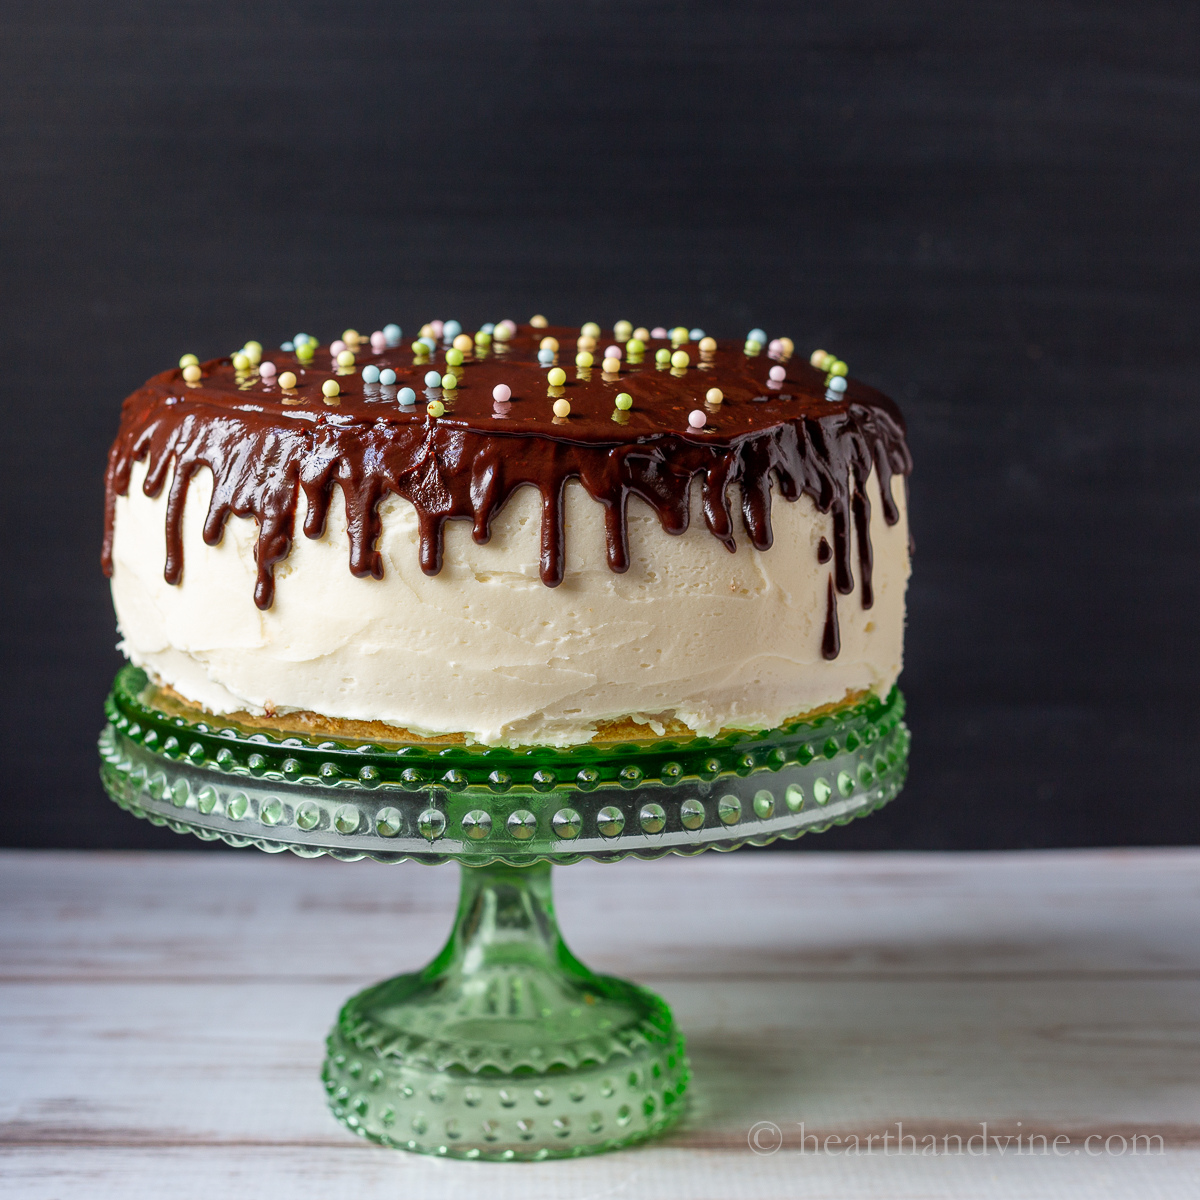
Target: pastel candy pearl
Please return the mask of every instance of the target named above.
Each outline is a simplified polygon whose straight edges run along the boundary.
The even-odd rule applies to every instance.
[[[644,343],[645,341],[649,340],[651,335],[649,330],[644,327],[638,327],[633,332],[632,337]]]
[[[280,344],[280,350],[287,352],[293,352],[295,348],[294,342],[290,341],[286,341]]]
[[[705,332],[699,328],[695,328],[690,331],[690,340],[700,342],[705,336]]]
[[[715,405],[720,405],[723,401],[723,393],[721,389],[714,387],[707,390],[705,398],[707,403]]]
[[[810,364],[818,369],[824,369],[831,356],[824,349],[815,349],[810,356]]]
[[[433,388],[441,386],[441,374],[436,371],[430,371],[425,374],[424,381],[426,386]]]
[[[373,332],[370,336],[370,342],[373,353],[381,353],[386,347],[386,339],[384,334],[381,330]]]
[[[483,334],[493,335],[495,330],[495,325],[492,323],[484,323],[480,328],[479,332]]]
[[[642,354],[645,349],[645,341],[637,337],[632,337],[627,344],[628,353],[632,356]]]
[[[343,340],[348,347],[355,347],[361,339],[360,335],[357,330],[351,328],[344,331],[342,336]]]
[[[570,415],[571,409],[570,403],[565,399],[560,398],[554,402],[553,409],[554,415],[559,418],[564,418]]]
[[[386,385],[395,385],[397,378],[395,371],[389,368],[381,371],[379,375],[379,383]]]
[[[789,355],[794,352],[794,342],[789,337],[783,337],[777,340],[779,340],[783,352]]]
[[[511,340],[512,332],[506,323],[502,322],[496,326],[492,332],[492,336],[495,341],[503,343]]]
[[[339,367],[346,368],[353,366],[355,362],[355,356],[350,350],[345,349],[338,353],[336,360]]]
[[[709,337],[705,337],[699,340],[699,348],[702,353],[711,353],[717,351],[717,344],[716,339]]]
[[[649,337],[656,339],[663,339],[668,336],[668,332],[665,327],[655,327],[650,333]]]
[[[512,395],[511,388],[507,385],[502,383],[495,386],[492,393],[494,401],[509,401]]]
[[[562,386],[566,380],[566,372],[560,367],[554,367],[547,373],[547,381],[550,386]]]
[[[621,364],[621,360],[615,357],[606,357],[603,361],[602,368],[604,371],[611,374],[619,371]]]
[[[459,333],[453,340],[453,348],[461,352],[465,352],[471,350],[473,346],[473,340],[470,335],[463,333]]]
[[[545,336],[539,344],[541,349],[549,349],[557,353],[559,347],[559,343],[557,339],[551,336]]]
[[[772,339],[768,346],[769,353],[776,354],[783,352],[783,344],[781,339],[775,338],[777,339]]]
[[[689,355],[684,350],[678,350],[671,355],[670,360],[672,366],[677,369],[685,368],[689,365],[690,361]]]
[[[363,367],[361,374],[362,380],[366,383],[377,383],[380,379],[381,373],[378,367],[371,365]]]
[[[437,417],[444,415],[445,407],[443,403],[439,400],[432,400],[427,405],[427,411],[430,416]]]
[[[458,382],[457,377],[452,373],[446,373],[441,378],[441,385],[444,390],[451,390],[456,389]]]
[[[447,351],[445,356],[447,364],[451,366],[458,366],[462,364],[464,359],[463,351],[452,348]]]
[[[185,382],[192,383],[199,382],[202,376],[201,368],[197,364],[193,363],[184,367],[182,374]]]
[[[706,425],[707,419],[707,415],[701,410],[696,409],[690,412],[688,418],[689,426],[694,429],[702,429]]]
[[[685,342],[689,340],[689,332],[687,328],[681,326],[671,329],[670,336],[673,342]]]
[[[386,345],[393,347],[399,345],[402,337],[402,329],[398,324],[392,323],[388,323],[382,331]]]
[[[416,392],[410,387],[403,387],[397,394],[397,401],[402,405],[411,405],[415,403],[416,399]]]
[[[535,328],[544,328],[548,326],[548,320],[543,314],[536,314],[530,318],[529,324]]]
[[[621,393],[616,396],[615,401],[616,406],[619,410],[626,411],[632,408],[633,401],[631,395],[627,393]]]
[[[191,365],[198,365],[198,359],[196,355],[192,354],[184,354],[179,361],[180,370]]]
[[[616,345],[609,345],[604,352],[604,357],[607,359],[621,359],[623,353],[620,347]]]
[[[277,369],[274,363],[269,361],[265,361],[260,364],[259,370],[260,376],[265,379],[269,379],[276,375]]]
[[[429,325],[434,337],[439,338],[443,335],[444,323],[439,320],[429,321]]]
[[[846,363],[841,360],[836,360],[829,365],[828,369],[831,374],[835,376],[844,376],[848,374],[848,368]]]
[[[315,347],[313,343],[308,341],[301,343],[299,342],[295,343],[295,354],[298,360],[302,362],[311,362],[315,354]]]
[[[341,352],[346,349],[346,344],[343,340],[339,339],[331,343],[329,347],[330,354],[335,357]]]
[[[456,320],[451,320],[444,323],[442,330],[442,336],[444,340],[452,341],[457,336],[462,333],[462,328],[461,323]]]
[[[598,324],[594,322],[587,322],[581,328],[581,335],[595,338],[599,337],[601,330]]]
[[[776,365],[771,367],[768,373],[769,379],[775,382],[782,382],[786,377],[786,369],[780,365]]]
[[[336,380],[328,380],[323,383],[322,388],[323,395],[329,398],[338,396],[340,392],[340,386]]]
[[[555,356],[555,351],[548,348],[538,350],[538,362],[544,365],[548,365],[553,363]]]
[[[671,360],[671,352],[665,348],[661,348],[655,352],[655,362],[661,364],[668,364]]]
[[[754,341],[762,345],[766,345],[768,340],[766,333],[760,328],[756,328],[751,330],[746,339],[748,341]]]
[[[619,340],[626,341],[632,336],[633,328],[632,324],[628,321],[624,320],[618,320],[613,327],[614,336]]]
[[[841,394],[845,392],[847,388],[847,382],[844,376],[834,376],[829,380],[828,390]]]
[[[434,338],[429,336],[419,338],[419,344],[423,345],[431,353],[437,349],[437,344]]]
[[[594,361],[591,353],[587,351],[581,351],[576,355],[575,362],[578,367],[585,368],[592,366]]]
[[[250,359],[242,352],[238,352],[232,356],[232,364],[236,371],[247,371],[250,365]]]
[[[286,390],[290,390],[295,388],[297,383],[297,376],[292,372],[288,371],[281,374],[278,380],[280,387]]]

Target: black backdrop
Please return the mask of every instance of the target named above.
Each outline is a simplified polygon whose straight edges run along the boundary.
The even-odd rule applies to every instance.
[[[543,310],[554,321],[681,323],[736,337],[755,325],[837,351],[858,375],[902,401],[917,463],[911,504],[917,544],[904,681],[915,739],[909,788],[890,810],[801,847],[996,847],[1196,841],[1200,754],[1196,753],[1198,455],[1198,10],[1195,4],[841,0],[838,4],[465,3],[10,3],[0,18],[2,128],[4,538],[3,841],[33,846],[197,846],[122,814],[102,796],[94,751],[104,692],[119,659],[99,555],[104,457],[124,394],[187,350],[208,357],[254,337],[262,341],[454,316],[466,325]]]

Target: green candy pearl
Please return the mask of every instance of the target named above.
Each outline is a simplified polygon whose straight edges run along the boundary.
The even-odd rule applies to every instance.
[[[463,364],[464,358],[462,351],[452,348],[446,352],[445,359],[447,364],[451,366],[457,366]]]
[[[616,396],[615,403],[617,408],[623,411],[631,409],[633,402],[631,395],[627,393],[621,393]]]
[[[666,365],[670,363],[671,353],[668,349],[662,348],[657,351],[655,355],[655,360],[657,363]]]

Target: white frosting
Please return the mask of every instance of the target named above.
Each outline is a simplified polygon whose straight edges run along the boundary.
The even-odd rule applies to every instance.
[[[324,536],[317,541],[302,536],[303,506],[290,556],[276,566],[275,604],[263,613],[254,604],[256,522],[231,517],[220,545],[209,547],[201,536],[213,478],[203,470],[192,481],[183,520],[184,575],[177,587],[164,582],[166,486],[155,500],[141,492],[146,466],[136,464],[128,495],[116,500],[112,592],[124,651],[130,660],[212,713],[309,710],[336,718],[382,721],[424,734],[461,732],[484,744],[574,744],[591,739],[597,722],[629,715],[656,728],[672,715],[702,735],[727,727],[768,728],[791,716],[867,689],[885,696],[900,673],[909,557],[903,481],[892,484],[902,520],[891,528],[882,520],[877,478],[871,477],[874,606],[864,611],[859,591],[838,598],[842,652],[830,662],[821,653],[831,563],[818,563],[818,540],[832,537],[832,523],[806,496],[793,503],[773,496],[774,546],[762,553],[741,542],[733,555],[706,530],[694,493],[691,528],[681,537],[665,533],[648,506],[629,500],[630,569],[618,576],[605,565],[602,507],[572,482],[565,500],[566,575],[559,588],[546,588],[539,579],[540,498],[532,488],[520,489],[497,517],[489,544],[474,543],[468,522],[448,523],[442,573],[427,578],[418,565],[416,512],[394,494],[381,503],[383,579],[352,577],[344,507],[335,497]]]

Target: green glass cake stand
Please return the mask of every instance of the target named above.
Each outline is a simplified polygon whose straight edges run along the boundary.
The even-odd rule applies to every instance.
[[[128,666],[116,677],[100,742],[103,786],[121,808],[178,832],[307,857],[462,864],[461,898],[446,948],[425,969],[376,984],[346,1002],[329,1037],[323,1077],[334,1115],[356,1134],[389,1146],[452,1157],[511,1160],[571,1157],[624,1147],[665,1131],[681,1114],[690,1075],[684,1041],[665,1002],[636,984],[593,973],[569,952],[557,928],[549,878],[552,865],[728,850],[827,829],[883,806],[897,794],[905,777],[909,739],[900,692],[773,730],[673,740],[657,739],[553,749],[361,742],[263,732],[159,703],[143,672]]]

